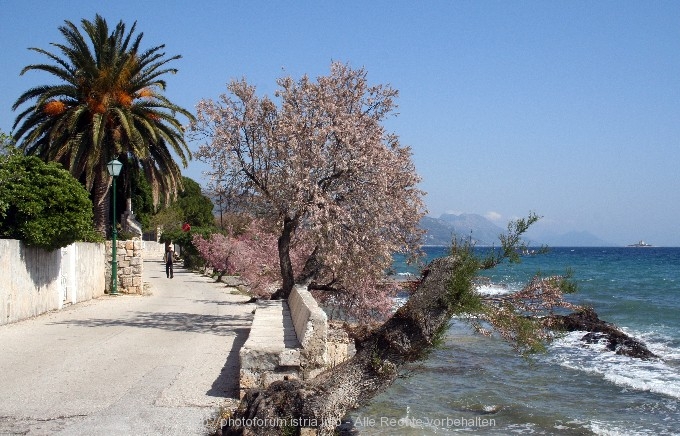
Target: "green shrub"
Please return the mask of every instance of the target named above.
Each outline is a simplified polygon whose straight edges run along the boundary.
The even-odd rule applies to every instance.
[[[76,241],[100,241],[101,237],[94,231],[92,202],[83,186],[57,163],[46,163],[36,157],[28,157],[14,152],[5,156],[0,156],[0,230],[0,237],[24,240],[27,245],[35,246],[50,250],[66,246]]]

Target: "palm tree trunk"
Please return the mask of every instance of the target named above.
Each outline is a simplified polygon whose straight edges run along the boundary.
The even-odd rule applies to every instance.
[[[102,170],[99,171],[95,170],[96,172],[92,190],[93,203],[94,221],[95,230],[100,233],[103,237],[106,237],[109,230],[109,226],[110,222],[109,218],[110,202],[109,176]]]

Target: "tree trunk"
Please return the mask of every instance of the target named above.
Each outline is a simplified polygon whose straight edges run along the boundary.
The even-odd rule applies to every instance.
[[[290,243],[297,226],[297,220],[286,217],[284,223],[282,232],[278,239],[278,249],[279,259],[282,281],[282,287],[273,294],[271,298],[274,299],[287,299],[294,287],[295,281],[290,254]]]
[[[448,296],[450,279],[456,265],[455,259],[450,257],[434,260],[419,286],[407,302],[384,324],[356,342],[357,352],[354,357],[306,382],[294,380],[275,382],[265,390],[253,390],[247,394],[232,419],[233,424],[246,421],[246,425],[225,428],[223,434],[236,435],[279,435],[301,427],[317,427],[318,435],[332,435],[336,426],[349,410],[359,407],[392,384],[404,364],[421,359],[432,349],[438,337],[448,326],[451,317],[450,300]]]
[[[295,279],[295,282],[299,284],[303,284],[314,277],[320,270],[322,266],[321,262],[319,262],[318,257],[319,248],[320,247],[316,246],[313,251],[307,259],[304,266],[302,270]]]
[[[105,238],[109,232],[109,226],[110,222],[109,218],[110,204],[110,183],[109,176],[105,173],[104,169],[95,169],[95,176],[92,191],[93,210],[94,218],[93,216],[95,230]]]

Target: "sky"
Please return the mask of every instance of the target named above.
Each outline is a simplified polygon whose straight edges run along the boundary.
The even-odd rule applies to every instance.
[[[200,99],[218,99],[231,79],[246,78],[263,95],[274,96],[276,78],[288,75],[293,77],[326,75],[333,60],[366,69],[371,84],[389,84],[400,91],[398,115],[385,123],[412,151],[430,215],[469,213],[484,215],[500,226],[532,211],[543,217],[534,230],[535,235],[587,231],[609,243],[625,245],[641,239],[658,246],[680,246],[680,2],[674,1],[335,1],[297,1],[49,0],[0,0],[0,53],[0,130],[10,133],[16,114],[10,107],[24,90],[53,81],[47,73],[32,71],[20,76],[23,67],[48,60],[28,47],[51,49],[50,43],[64,42],[57,28],[67,20],[77,23],[101,14],[113,27],[120,19],[144,33],[143,48],[165,43],[167,55],[183,55],[174,65],[180,72],[167,78],[166,96],[173,102],[193,111]],[[183,174],[203,183],[204,164],[193,160]]]

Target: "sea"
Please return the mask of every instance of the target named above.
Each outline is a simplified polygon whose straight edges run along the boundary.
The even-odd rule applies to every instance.
[[[559,247],[550,249],[549,253],[523,256],[520,264],[505,264],[483,273],[490,279],[478,291],[487,294],[501,294],[519,290],[536,272],[544,275],[563,274],[570,269],[579,291],[567,297],[571,302],[592,306],[602,319],[615,324],[627,333],[643,341],[659,359],[645,360],[616,355],[601,344],[585,344],[580,339],[585,332],[566,333],[549,344],[545,353],[524,357],[516,354],[510,346],[497,337],[484,337],[473,332],[463,320],[452,319],[444,345],[437,349],[425,360],[408,368],[388,390],[371,400],[369,404],[348,414],[361,435],[434,435],[460,433],[501,435],[680,435],[680,248],[630,247]],[[418,272],[399,258],[395,258],[395,274],[407,277]],[[424,247],[427,257],[431,259],[448,254],[445,247]]]

